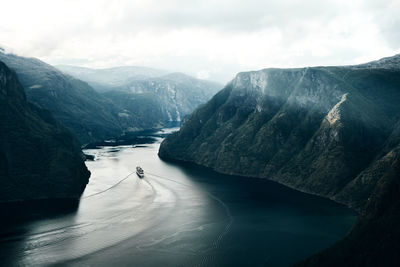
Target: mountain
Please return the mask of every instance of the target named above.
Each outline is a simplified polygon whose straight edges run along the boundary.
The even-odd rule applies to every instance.
[[[67,65],[59,65],[55,67],[63,72],[72,76],[78,79],[85,81],[91,85],[94,89],[100,92],[109,91],[111,88],[123,85],[131,81],[157,77],[162,76],[167,74],[168,72],[161,70],[146,67],[134,66],[125,66],[110,68],[98,69],[94,69],[82,67]]]
[[[195,108],[209,100],[222,86],[217,83],[198,79],[182,73],[169,73],[159,70],[142,67],[119,67],[107,69],[93,69],[70,66],[58,66],[58,68],[64,72],[89,83],[104,96],[109,99],[118,107],[125,110],[130,114],[134,114],[132,130],[139,129],[157,128],[170,123],[182,121],[185,116],[193,111]]]
[[[110,91],[103,94],[119,106],[130,111],[132,114],[147,114],[149,117],[145,123],[152,125],[162,124],[166,122],[180,122],[197,107],[210,99],[222,86],[216,83],[198,79],[181,73],[173,73],[160,77],[133,81],[121,86],[114,88]]]
[[[29,101],[35,104],[39,107],[50,110],[55,117],[74,133],[81,143],[86,143],[91,141],[104,139],[121,134],[124,129],[132,124],[132,116],[125,111],[115,106],[111,101],[95,91],[86,83],[63,73],[55,68],[37,59],[21,57],[13,54],[8,54],[0,52],[0,60],[6,64],[17,73],[18,77],[24,88]]]
[[[365,68],[374,69],[378,68],[385,69],[399,69],[400,67],[400,54],[390,57],[386,57],[379,60],[374,61],[359,65],[351,66],[353,68]]]
[[[23,200],[57,198],[78,198],[83,191],[88,181],[90,174],[84,163],[84,157],[77,142],[70,132],[54,119],[50,113],[31,104],[27,100],[22,86],[19,82],[15,73],[8,68],[4,63],[0,61],[0,202]]]
[[[252,72],[241,73],[207,103],[192,113],[179,131],[167,137],[160,147],[159,156],[165,159],[188,161],[211,168],[222,173],[269,179],[302,191],[327,197],[355,209],[360,215],[358,221],[346,238],[331,248],[300,264],[306,266],[336,266],[340,265],[367,266],[392,266],[400,263],[400,259],[395,249],[400,241],[400,233],[397,229],[400,207],[399,167],[400,139],[400,69],[398,65],[400,55],[357,66],[337,67],[322,67],[291,69],[268,69]]]
[[[78,76],[75,78],[35,58],[27,58],[5,53],[0,51],[0,59],[16,72],[25,89],[28,100],[40,107],[50,110],[57,119],[73,132],[82,144],[119,136],[127,132],[162,127],[170,123],[180,122],[184,116],[193,111],[198,105],[207,102],[216,91],[221,88],[219,84],[201,80],[182,74],[170,74],[166,75],[164,71],[141,67],[121,67],[98,70],[67,66],[59,68]],[[95,90],[87,83],[76,78],[77,77],[95,85],[97,89],[102,88],[108,92],[100,93]],[[156,78],[148,78],[159,75],[164,75]]]

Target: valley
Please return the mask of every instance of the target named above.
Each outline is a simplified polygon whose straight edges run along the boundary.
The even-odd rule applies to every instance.
[[[396,249],[400,234],[395,225],[399,220],[400,164],[400,54],[359,65],[283,69],[273,68],[240,73],[223,88],[217,83],[199,79],[184,74],[142,67],[124,67],[97,69],[69,66],[54,67],[38,59],[17,56],[0,49],[0,96],[1,100],[0,141],[0,210],[10,215],[1,222],[0,248],[7,253],[0,257],[0,265],[57,265],[68,266],[83,265],[108,266],[112,264],[150,266],[163,265],[224,266],[268,265],[277,266],[395,266],[400,260]],[[139,180],[134,171],[138,164],[145,169],[145,177]]]

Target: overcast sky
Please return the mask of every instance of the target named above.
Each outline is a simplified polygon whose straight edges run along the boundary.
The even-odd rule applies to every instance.
[[[227,82],[239,71],[253,70],[271,67],[298,67],[320,65],[354,64],[400,53],[400,0],[333,0],[329,1],[319,0],[280,1],[256,0],[88,0],[83,1],[71,0],[62,1],[56,0],[0,0],[0,45],[20,55],[37,57],[51,64],[68,64],[98,68],[125,65],[145,66],[189,73],[201,78]]]

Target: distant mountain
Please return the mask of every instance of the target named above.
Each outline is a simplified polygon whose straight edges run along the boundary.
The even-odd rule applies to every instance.
[[[300,264],[306,266],[395,266],[400,263],[400,257],[396,249],[400,241],[400,232],[396,226],[400,219],[400,82],[399,55],[362,65],[343,67],[323,67],[292,69],[268,69],[252,72],[241,73],[207,103],[192,113],[179,131],[167,137],[160,146],[159,154],[161,158],[193,162],[223,173],[270,179],[302,191],[324,196],[354,208],[360,215],[358,222],[346,238],[334,247]]]
[[[57,198],[78,198],[83,191],[88,181],[90,174],[84,163],[84,157],[77,142],[70,132],[54,119],[48,111],[39,108],[27,102],[22,85],[18,81],[16,74],[9,69],[4,63],[0,61],[0,202],[22,200]]]
[[[173,73],[161,77],[132,81],[122,86],[117,87],[110,91],[103,94],[125,109],[129,110],[135,114],[143,112],[143,108],[146,108],[145,103],[155,107],[153,115],[157,114],[158,122],[180,122],[188,114],[192,112],[195,108],[209,100],[222,86],[216,83],[197,79],[181,73]]]
[[[58,65],[55,67],[63,72],[72,76],[78,79],[85,81],[90,84],[93,88],[100,92],[109,91],[111,88],[119,86],[124,85],[129,82],[135,80],[139,80],[149,78],[159,77],[167,74],[168,72],[161,70],[146,67],[134,66],[119,67],[99,69],[94,69],[82,67],[67,65]]]
[[[0,60],[4,62],[17,73],[19,80],[23,84],[28,100],[40,107],[50,110],[54,116],[73,132],[77,136],[81,143],[85,143],[110,137],[121,134],[126,127],[131,126],[133,117],[125,111],[117,107],[108,99],[98,93],[86,83],[76,79],[37,59],[33,58],[26,58],[11,54],[5,54],[0,51]]]
[[[58,66],[59,69],[91,84],[99,91],[104,91],[103,95],[112,101],[116,106],[127,111],[135,116],[133,125],[139,128],[154,128],[161,127],[167,123],[177,122],[181,122],[186,115],[192,112],[195,108],[209,100],[223,86],[217,83],[198,79],[182,73],[171,73],[167,74],[163,71],[141,67],[120,67],[108,69],[92,69],[68,66]]]

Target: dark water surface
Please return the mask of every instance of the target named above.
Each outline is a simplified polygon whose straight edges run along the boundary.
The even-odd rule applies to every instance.
[[[90,182],[80,202],[66,205],[61,201],[52,203],[46,211],[39,211],[40,203],[22,204],[18,207],[3,207],[2,224],[0,235],[0,264],[4,266],[41,266],[45,265],[80,266],[287,266],[327,247],[344,236],[355,221],[355,215],[351,210],[325,199],[301,193],[269,181],[221,175],[206,169],[191,165],[166,163],[158,158],[157,153],[161,137],[156,143],[136,146],[103,147],[99,149],[89,149],[84,152],[95,156],[96,160],[86,164],[92,173]],[[139,179],[134,171],[138,164],[145,170],[145,178]],[[63,208],[61,213],[54,206]]]

